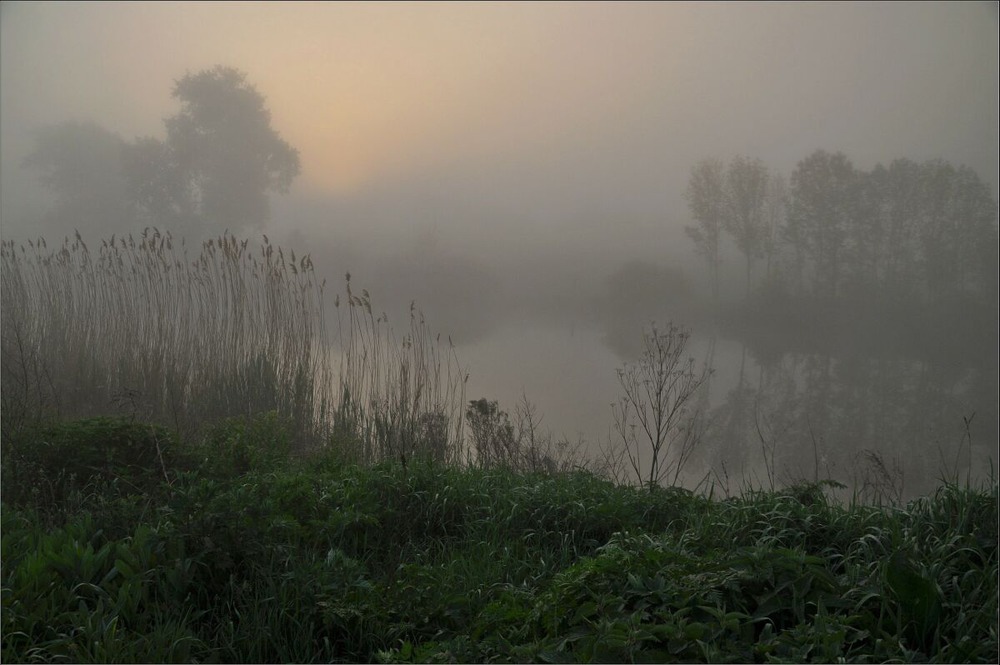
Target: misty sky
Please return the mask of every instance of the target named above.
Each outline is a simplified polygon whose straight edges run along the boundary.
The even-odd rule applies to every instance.
[[[162,119],[178,110],[169,93],[175,78],[219,64],[238,66],[267,98],[275,129],[301,152],[303,171],[287,201],[318,201],[311,214],[296,208],[273,225],[336,225],[373,234],[372,241],[438,244],[482,257],[493,242],[521,252],[554,251],[587,258],[609,243],[622,243],[623,252],[649,250],[653,231],[668,245],[685,242],[678,230],[690,222],[681,195],[692,164],[706,156],[754,155],[786,174],[815,148],[843,151],[862,169],[903,156],[920,161],[936,158],[970,166],[997,192],[997,3],[610,4],[138,3],[2,3],[0,73],[5,231],[17,229],[22,182],[18,167],[37,126],[71,119],[94,121],[126,138],[164,135]]]

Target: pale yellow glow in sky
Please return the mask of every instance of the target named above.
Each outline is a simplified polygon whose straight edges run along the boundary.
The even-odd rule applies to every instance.
[[[255,21],[224,38],[224,49],[241,54],[238,60],[270,98],[275,124],[292,144],[301,147],[305,179],[320,187],[347,191],[394,169],[414,167],[413,160],[435,160],[425,153],[442,150],[441,142],[486,109],[476,108],[485,104],[500,111],[494,92],[525,68],[532,44],[519,54],[510,47],[519,40],[536,41],[532,28],[514,15],[506,29],[482,33],[478,17],[450,7],[443,17],[444,7],[401,6],[311,7],[286,10],[269,6],[270,20]],[[246,48],[247,43],[259,45],[259,50]],[[222,15],[228,10],[220,6],[214,9]]]
[[[162,119],[176,111],[170,83],[184,74],[220,64],[238,66],[268,99],[275,128],[301,152],[303,171],[295,189],[346,194],[426,173],[496,166],[527,170],[541,164],[565,174],[581,163],[622,172],[656,168],[680,184],[691,163],[705,156],[751,153],[770,161],[783,151],[796,160],[818,147],[845,150],[863,167],[900,156],[940,157],[979,168],[995,160],[997,51],[995,4],[903,3],[867,4],[811,3],[30,3],[3,2],[2,29],[3,118],[9,127],[90,118],[124,136],[163,135]],[[10,151],[26,138],[7,133]],[[996,186],[996,168],[984,177]]]
[[[614,108],[632,102],[631,82],[607,63],[608,50],[644,48],[635,33],[621,33],[610,43],[600,41],[608,8],[594,8],[576,16],[561,16],[550,7],[475,7],[394,5],[354,7],[346,28],[342,17],[322,11],[275,15],[280,37],[270,37],[274,25],[255,24],[247,33],[232,37],[234,51],[248,40],[265,48],[242,56],[275,103],[275,121],[294,145],[303,146],[304,175],[319,187],[351,191],[373,178],[398,176],[412,169],[441,167],[456,160],[506,158],[526,145],[554,149],[579,132],[601,131],[597,125],[614,123]],[[284,99],[295,100],[294,104],[278,105]]]
[[[143,127],[136,133],[163,134],[158,122],[176,107],[168,96],[172,79],[218,63],[238,66],[267,97],[275,128],[301,152],[306,186],[350,192],[375,177],[392,177],[410,169],[439,167],[455,160],[504,158],[528,145],[541,150],[557,148],[583,133],[598,133],[644,94],[641,79],[653,65],[665,77],[671,63],[662,51],[674,41],[667,15],[684,15],[684,6],[663,6],[492,4],[251,3],[53,4],[46,7],[24,6],[13,8],[54,29],[61,50],[23,34],[15,36],[35,75],[48,69],[66,83],[47,93],[50,108],[77,108],[114,128]],[[110,79],[126,87],[112,100],[100,93]]]

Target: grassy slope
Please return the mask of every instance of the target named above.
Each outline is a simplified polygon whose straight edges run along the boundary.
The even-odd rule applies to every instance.
[[[97,419],[43,428],[4,443],[2,534],[2,661],[146,662],[177,661],[270,662],[391,661],[767,662],[925,660],[959,662],[997,662],[997,486],[978,490],[945,483],[934,496],[890,509],[829,504],[818,485],[715,502],[680,490],[621,488],[585,473],[549,476],[446,467],[418,462],[362,468],[341,463],[334,452],[290,462],[280,424],[266,418],[248,424],[228,423],[213,429],[199,449],[181,448],[162,430],[121,420]]]

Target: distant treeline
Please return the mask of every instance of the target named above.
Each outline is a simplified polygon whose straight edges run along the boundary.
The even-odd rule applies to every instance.
[[[695,223],[686,230],[711,270],[713,291],[717,298],[725,243],[731,241],[744,257],[747,310],[727,314],[725,323],[743,337],[778,346],[773,351],[798,346],[813,352],[835,352],[838,339],[863,340],[862,348],[899,350],[898,341],[905,338],[904,352],[923,359],[944,341],[950,346],[979,349],[995,344],[998,252],[997,205],[986,185],[973,170],[937,160],[920,164],[904,158],[868,171],[857,169],[845,155],[818,150],[798,163],[788,182],[758,159],[736,157],[727,165],[714,158],[695,165],[685,194]]]
[[[755,286],[830,299],[874,295],[927,301],[959,296],[996,299],[998,257],[997,204],[986,185],[973,170],[937,160],[920,164],[903,158],[865,172],[856,168],[845,155],[818,150],[798,163],[788,182],[757,159],[735,157],[728,166],[713,158],[695,165],[685,194],[695,223],[686,230],[711,268],[716,287],[724,237],[732,240],[746,261],[748,291]],[[763,262],[763,275],[754,273]]]

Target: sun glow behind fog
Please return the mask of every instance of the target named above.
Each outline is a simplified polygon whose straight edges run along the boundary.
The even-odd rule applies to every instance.
[[[545,161],[558,154],[587,148],[619,123],[635,120],[635,111],[651,92],[641,80],[652,75],[660,88],[679,59],[664,54],[666,32],[635,22],[637,9],[612,11],[606,6],[577,6],[572,13],[548,5],[291,5],[255,7],[252,20],[236,20],[215,41],[214,60],[239,62],[259,89],[266,92],[274,123],[289,143],[299,148],[303,166],[299,187],[347,195],[372,184],[468,165]],[[200,10],[208,23],[224,24],[230,6],[213,5]],[[639,9],[660,14],[668,8]]]
[[[552,11],[538,7],[470,6],[465,5],[345,3],[174,3],[13,5],[4,7],[5,89],[30,92],[33,110],[22,109],[11,94],[8,115],[40,125],[74,119],[104,123],[128,139],[135,135],[163,136],[162,119],[177,109],[169,94],[171,80],[219,64],[237,66],[266,97],[275,128],[301,153],[303,168],[297,187],[344,193],[389,176],[446,165],[461,154],[482,149],[482,139],[467,140],[470,133],[490,129],[482,117],[504,118],[519,94],[510,87],[526,74],[546,41],[545,22],[535,18]],[[509,137],[494,134],[494,145],[509,145]]]
[[[497,8],[495,20],[483,21],[483,8],[399,5],[285,5],[268,7],[272,20],[247,22],[228,36],[233,51],[245,51],[248,41],[261,47],[239,56],[241,65],[267,94],[275,125],[292,145],[299,147],[303,163],[302,186],[341,194],[353,192],[374,181],[402,176],[408,171],[441,167],[468,151],[477,142],[461,141],[477,128],[484,113],[503,113],[511,82],[523,74],[540,35],[530,19],[533,10],[510,12]],[[224,14],[228,8],[216,6],[213,10]]]
[[[3,4],[3,115],[7,128],[79,119],[96,121],[130,139],[138,135],[164,136],[162,119],[177,111],[168,89],[175,78],[219,64],[238,66],[267,98],[274,126],[300,153],[303,168],[294,190],[345,196],[367,189],[448,179],[453,189],[472,171],[486,184],[507,173],[520,174],[477,196],[521,200],[526,211],[594,204],[613,199],[641,204],[641,214],[683,204],[678,193],[690,164],[709,154],[753,153],[784,171],[818,145],[845,151],[865,167],[899,156],[925,159],[940,156],[978,168],[995,187],[996,169],[985,166],[989,141],[968,141],[975,118],[951,124],[937,106],[965,98],[969,109],[984,108],[969,97],[968,82],[995,70],[996,52],[970,22],[975,7],[910,6],[898,12],[878,6],[609,3],[524,4],[488,3],[145,3]],[[5,154],[24,151],[27,139],[4,129]],[[929,80],[948,82],[947,94],[934,95]]]

